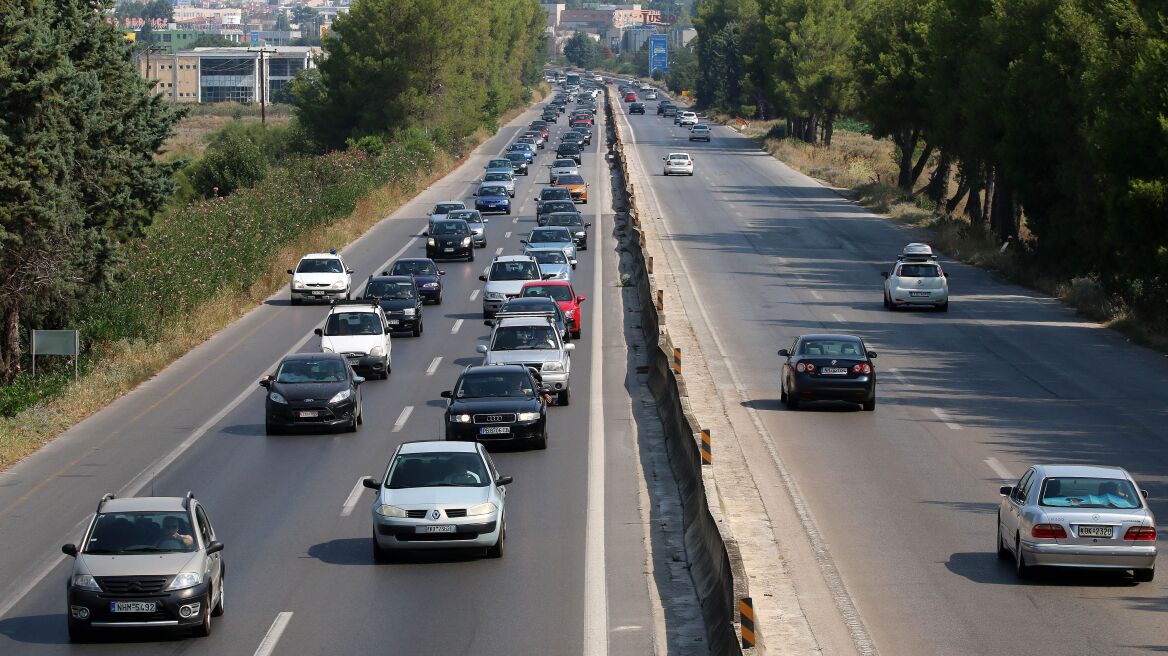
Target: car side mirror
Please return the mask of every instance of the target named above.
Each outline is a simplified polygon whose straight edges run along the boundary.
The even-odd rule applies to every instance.
[[[534,200],[532,201],[539,202],[539,198],[537,197],[532,199]]]
[[[488,348],[485,344],[481,344],[476,347],[476,350],[478,353],[485,354],[488,352]]]
[[[1004,497],[1010,496],[1013,492],[1014,486],[1010,485],[1006,485],[999,488],[999,494]]]
[[[371,477],[364,477],[362,480],[362,485],[369,489],[376,490],[380,490],[382,484],[378,480]]]
[[[943,272],[943,277],[948,278],[949,276],[950,275],[946,272]]]
[[[576,259],[572,259],[571,261],[570,259],[570,263],[573,268],[576,268],[578,262]]]
[[[662,157],[662,161],[667,161],[667,157]]]
[[[76,557],[78,552],[76,545],[71,543],[62,545],[61,549],[64,554],[72,557]]]
[[[1146,499],[1148,498],[1148,491],[1145,489],[1141,489],[1140,492],[1143,498]]]
[[[785,357],[790,357],[790,350],[785,348],[783,349],[778,350],[777,354],[780,356]]]
[[[485,275],[479,275],[479,280],[485,282],[487,281],[487,276]]]
[[[294,272],[293,269],[287,269],[287,274],[291,275],[295,273]]]
[[[323,332],[321,328],[317,328],[313,331],[315,335],[319,336],[323,336]]]
[[[484,319],[483,324],[489,326],[493,326],[494,324],[494,320],[492,319]]]
[[[527,240],[523,239],[520,239],[520,243],[525,245],[528,243]]]
[[[354,270],[352,269],[348,269],[346,270],[347,274],[352,275],[354,272]]]
[[[548,280],[554,278],[556,274],[552,273],[546,273],[542,275],[542,279],[544,280]]]
[[[428,237],[428,229],[427,231],[423,231],[423,233],[421,233],[421,236],[426,237]]]
[[[265,378],[258,381],[258,385],[266,389],[271,387],[272,380]]]
[[[205,551],[206,555],[209,555],[223,551],[224,545],[221,541],[214,540],[208,544]]]
[[[359,376],[355,376],[353,379],[354,384],[360,385],[366,381],[367,380],[363,377]]]
[[[448,390],[445,390],[440,393],[441,398],[452,398],[452,391]]]
[[[509,484],[513,482],[513,477],[509,475],[500,476],[494,483],[498,486],[504,486]]]
[[[873,351],[869,351],[868,350],[867,355],[869,359],[876,359],[877,357],[877,353]]]
[[[592,223],[590,222],[586,222],[585,225],[585,227],[591,227],[592,225]]]
[[[441,275],[446,275],[446,274],[445,270],[439,270],[438,273],[441,277]]]
[[[577,303],[581,303],[585,301],[587,297],[580,295],[582,296],[577,296],[576,299]]]
[[[426,216],[430,216],[434,213],[428,211],[427,213],[426,211]]]
[[[482,221],[484,224],[489,223],[489,218],[485,218],[485,216],[482,220]]]
[[[564,344],[563,349],[567,352],[569,352],[575,350],[575,344]]]

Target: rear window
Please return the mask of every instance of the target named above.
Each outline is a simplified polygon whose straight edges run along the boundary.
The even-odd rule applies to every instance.
[[[903,277],[910,277],[933,278],[940,277],[940,272],[939,267],[933,264],[901,264],[898,276]]]
[[[539,285],[527,287],[523,291],[523,297],[547,297],[557,301],[569,301],[573,300],[572,294],[570,288],[564,285]]]
[[[863,345],[859,341],[853,340],[818,339],[808,339],[801,343],[799,349],[799,355],[842,357],[865,357]]]
[[[1051,507],[1122,509],[1134,509],[1142,507],[1138,494],[1132,484],[1127,479],[1095,478],[1050,477],[1044,480],[1039,505]]]

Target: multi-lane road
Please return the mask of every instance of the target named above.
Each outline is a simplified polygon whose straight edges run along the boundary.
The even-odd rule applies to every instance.
[[[370,548],[372,494],[360,486],[360,477],[380,474],[396,445],[404,440],[441,438],[444,399],[462,367],[482,360],[475,348],[490,332],[483,324],[480,274],[496,253],[519,253],[519,240],[535,224],[532,198],[545,183],[562,121],[526,177],[519,177],[513,216],[490,215],[487,244],[473,263],[445,262],[445,302],[426,306],[423,336],[393,338],[393,375],[364,385],[365,421],[359,432],[266,437],[263,424],[264,395],[255,382],[287,353],[319,349],[312,332],[324,318],[327,306],[289,306],[286,289],[131,393],[0,476],[0,654],[85,653],[321,654],[341,653],[463,654],[501,652],[520,654],[653,654],[663,632],[645,542],[647,509],[626,376],[626,355],[612,236],[607,163],[603,159],[603,123],[583,157],[582,171],[592,186],[592,202],[579,208],[593,224],[589,250],[581,253],[575,288],[587,297],[584,333],[573,354],[573,404],[549,409],[549,448],[545,451],[502,451],[494,457],[502,472],[515,478],[509,489],[507,553],[497,561],[459,554],[422,555],[408,562],[376,566]],[[65,627],[65,582],[72,562],[59,552],[62,542],[77,542],[101,495],[181,495],[189,489],[203,502],[225,546],[227,611],[206,640],[117,633],[92,645],[69,645]],[[487,160],[498,155],[537,113],[532,109],[504,128],[457,169],[342,251],[360,282],[399,257],[424,255],[425,214],[436,201],[469,198]]]
[[[881,276],[906,243],[921,238],[876,217],[774,159],[728,127],[715,127],[711,143],[689,143],[687,131],[654,114],[655,103],[648,103],[649,114],[617,117],[632,126],[633,143],[625,143],[651,175],[648,186],[661,212],[666,252],[689,278],[681,294],[706,357],[740,437],[775,527],[775,537],[791,556],[795,583],[824,653],[854,651],[816,559],[812,559],[781,478],[789,472],[864,624],[856,633],[885,654],[1126,653],[1167,650],[1165,581],[1136,585],[1129,576],[1055,572],[1021,583],[995,555],[995,520],[999,484],[1014,482],[1032,462],[1102,463],[1126,466],[1149,492],[1151,505],[1162,520],[1168,516],[1168,360],[1074,315],[1064,305],[943,257],[953,295],[949,313],[883,310]],[[779,403],[777,351],[802,333],[837,331],[860,335],[878,353],[878,403],[875,413],[831,405],[786,411]],[[685,150],[697,159],[694,177],[662,177],[661,156]],[[766,447],[772,441],[783,463],[776,463]]]

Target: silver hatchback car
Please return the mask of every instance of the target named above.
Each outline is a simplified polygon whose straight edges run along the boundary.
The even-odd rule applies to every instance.
[[[506,535],[505,486],[512,482],[512,477],[500,475],[486,450],[479,443],[429,440],[406,442],[398,446],[382,478],[365,477],[363,485],[378,492],[372,507],[373,532],[372,547],[374,561],[388,562],[395,552],[410,550],[462,548],[483,548],[487,557],[501,558]]]
[[[1153,581],[1157,553],[1155,519],[1145,500],[1146,492],[1139,489],[1128,472],[1118,467],[1067,465],[1034,465],[1029,468],[1016,485],[1000,487],[1002,497],[997,522],[997,552],[1000,559],[1013,559],[1017,576],[1024,579],[1035,566],[1093,569],[1132,570],[1137,582]]]

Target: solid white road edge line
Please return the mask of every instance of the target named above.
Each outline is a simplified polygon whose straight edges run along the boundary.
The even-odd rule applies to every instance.
[[[404,427],[413,411],[414,407],[412,406],[405,406],[398,418],[395,422],[393,427],[392,432],[400,432]]]
[[[451,334],[457,334],[462,325],[464,321],[463,319],[456,320],[451,329]]]
[[[360,498],[361,494],[365,488],[363,484],[363,477],[359,478],[342,506],[341,517],[347,517],[351,515]]]
[[[289,611],[285,611],[278,614],[254,653],[254,656],[270,656],[273,652],[282,634],[285,630],[290,622],[293,612]]]
[[[431,363],[426,370],[426,375],[431,376],[435,373],[443,358],[442,356],[438,356],[433,359]]]
[[[1000,478],[1007,481],[1016,481],[1018,478],[1011,473],[1000,461],[993,457],[984,459],[984,461],[992,471]]]
[[[583,656],[606,656],[608,652],[608,606],[606,576],[605,535],[605,441],[603,403],[603,340],[599,338],[603,333],[603,249],[598,249],[600,254],[594,264],[593,287],[597,301],[592,310],[591,339],[591,371],[589,409],[588,475],[584,580],[585,587]],[[602,187],[601,202],[596,204],[594,223],[597,235],[604,234],[601,224],[605,193]],[[594,180],[599,181],[605,179],[602,165],[605,161],[603,152],[597,148]]]
[[[949,428],[953,430],[962,430],[962,426],[954,421],[943,411],[937,408],[933,408],[932,411],[937,418]]]

